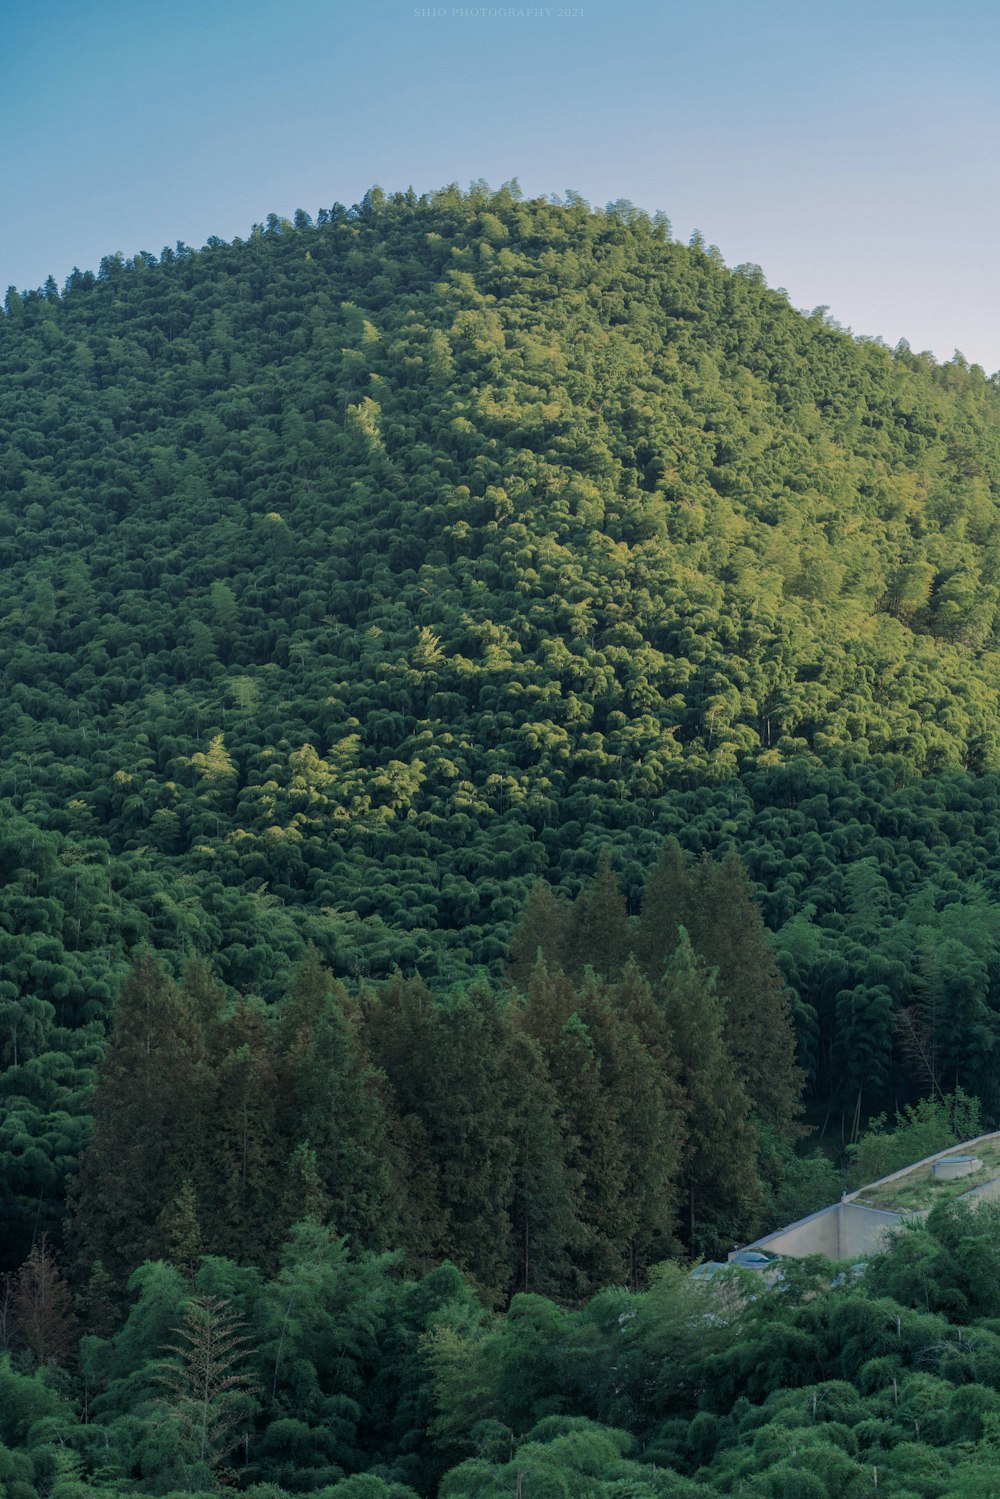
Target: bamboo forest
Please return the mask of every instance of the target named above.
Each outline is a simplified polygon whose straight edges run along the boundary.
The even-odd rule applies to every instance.
[[[1000,1472],[1000,1207],[944,1200],[860,1263],[784,1259],[778,1275],[698,1269],[897,1167],[1000,1126],[1000,378],[842,330],[823,307],[803,313],[763,273],[621,200],[595,210],[575,194],[527,201],[515,183],[390,194],[255,224],[244,239],[104,256],[98,269],[5,296],[0,351],[0,1499],[240,1494],[250,1499],[693,1499],[712,1494],[764,1499],[988,1499]]]

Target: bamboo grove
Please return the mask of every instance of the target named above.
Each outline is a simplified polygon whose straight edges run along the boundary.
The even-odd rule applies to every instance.
[[[34,291],[8,290],[0,326],[0,1233],[3,1257],[0,1484],[12,1499],[240,1488],[263,1499],[334,1489],[346,1499],[408,1499],[408,1494],[827,1494],[974,1495],[996,1440],[993,1306],[968,1267],[991,1250],[986,1231],[945,1213],[858,1281],[814,1268],[778,1296],[696,1289],[682,1266],[835,1197],[844,1165],[828,1147],[885,1114],[916,1126],[956,1099],[987,1127],[1000,1122],[1000,688],[1000,391],[980,368],[854,337],[703,242],[675,243],[665,216],[566,198],[525,202],[514,184],[385,195],[254,225],[246,239],[116,255]]]

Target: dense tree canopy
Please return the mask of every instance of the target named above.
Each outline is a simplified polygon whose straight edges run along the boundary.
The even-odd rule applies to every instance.
[[[0,323],[0,414],[7,437],[0,474],[0,619],[6,695],[0,796],[31,828],[32,862],[54,865],[35,930],[51,939],[39,998],[66,1014],[91,945],[114,937],[213,956],[237,988],[275,984],[308,935],[342,974],[387,972],[394,961],[452,975],[469,962],[498,964],[505,931],[532,876],[579,880],[566,853],[580,832],[674,830],[683,791],[707,783],[806,756],[826,796],[823,768],[853,755],[893,757],[894,774],[999,768],[994,623],[999,596],[1000,396],[979,371],[846,336],[821,313],[797,314],[754,266],[728,271],[715,250],[673,243],[667,226],[621,204],[602,212],[479,189],[368,197],[360,206],[258,224],[245,241],[104,258],[98,276],[74,271],[65,288],[15,296]],[[629,883],[637,887],[645,854],[630,852]]]
[[[727,270],[716,250],[673,243],[667,225],[620,203],[604,212],[477,187],[469,193],[370,195],[360,205],[258,224],[245,241],[105,258],[98,272],[10,298],[0,325],[0,621],[7,709],[0,731],[2,1050],[15,1067],[57,1050],[94,1062],[86,1024],[105,1019],[135,942],[212,960],[224,984],[276,1000],[309,939],[341,977],[388,974],[394,964],[447,980],[504,963],[510,926],[536,876],[575,896],[608,841],[632,912],[663,833],[697,853],[739,848],[795,994],[800,1059],[813,1092],[876,1111],[912,1086],[899,1025],[941,1034],[942,1003],[964,1013],[957,1051],[939,1034],[932,1065],[942,1085],[987,1094],[996,1009],[992,935],[974,935],[998,875],[996,642],[1000,396],[979,370],[844,335],[820,311],[803,316],[750,265]],[[37,1132],[32,1094],[17,1094],[22,1131]]]
[[[385,196],[254,226],[247,239],[124,256],[7,299],[0,329],[0,637],[6,711],[0,724],[0,1323],[0,1486],[17,1499],[237,1484],[265,1499],[303,1490],[372,1499],[464,1493],[753,1494],[952,1493],[928,1475],[948,1448],[957,1495],[981,1494],[997,1428],[992,1316],[966,1266],[989,1242],[951,1218],[907,1239],[864,1286],[801,1279],[731,1316],[657,1261],[713,1252],[835,1196],[838,1164],[801,1137],[802,1103],[829,1143],[892,1111],[919,1134],[945,1099],[977,1099],[984,1125],[1000,1121],[1000,687],[1000,391],[979,369],[852,337],[719,254],[622,202],[601,210],[477,187]],[[193,1372],[207,1369],[200,1429],[192,1425]],[[876,1121],[859,1158],[878,1159],[885,1131]],[[233,1360],[205,1364],[214,1337]]]
[[[329,1499],[501,1496],[619,1499],[692,1499],[705,1494],[833,1499],[879,1491],[901,1499],[985,1499],[995,1491],[1000,1395],[1000,1320],[997,1207],[942,1206],[861,1267],[836,1267],[819,1259],[781,1262],[767,1276],[731,1269],[706,1280],[665,1264],[644,1292],[610,1286],[574,1310],[532,1293],[517,1294],[505,1313],[488,1313],[454,1265],[408,1276],[394,1255],[352,1255],[337,1235],[309,1220],[295,1227],[269,1275],[207,1255],[187,1275],[163,1260],[146,1262],[131,1278],[127,1307],[102,1331],[77,1338],[64,1312],[48,1319],[61,1336],[42,1342],[27,1307],[41,1274],[58,1287],[58,1271],[46,1250],[25,1265],[0,1354],[0,1474],[13,1499],[111,1499],[124,1493],[185,1495],[242,1492],[259,1499],[310,1493]]]

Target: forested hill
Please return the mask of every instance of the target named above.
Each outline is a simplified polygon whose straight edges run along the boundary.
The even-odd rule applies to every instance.
[[[0,337],[3,384],[3,540],[6,682],[23,714],[48,721],[56,755],[92,762],[115,723],[147,735],[152,763],[106,761],[143,805],[86,804],[122,840],[149,826],[161,843],[184,834],[185,783],[233,777],[227,818],[250,834],[365,821],[378,828],[410,813],[491,815],[515,804],[542,821],[571,788],[630,798],[660,794],[678,772],[717,779],[746,764],[859,744],[926,769],[998,765],[995,619],[1000,598],[1000,391],[978,371],[848,337],[817,312],[804,318],[750,266],[728,271],[715,250],[681,246],[641,214],[446,191],[427,200],[371,194],[360,209],[270,223],[243,242],[103,262],[98,278],[74,272],[65,294],[9,295]],[[164,723],[181,737],[164,748]]]
[[[954,944],[945,973],[965,972],[970,1029],[946,1082],[972,1085],[995,1027],[999,964],[982,901],[1000,878],[997,842],[1000,391],[980,370],[849,337],[819,310],[805,317],[751,265],[728,270],[715,248],[673,243],[668,226],[623,204],[595,213],[580,200],[522,202],[513,189],[384,197],[255,227],[247,240],[120,257],[34,293],[9,292],[0,328],[0,645],[4,690],[0,748],[4,1058],[15,1064],[52,1047],[53,1027],[99,1026],[136,943],[208,957],[228,985],[277,997],[309,937],[340,976],[385,975],[395,961],[439,981],[505,963],[512,921],[537,875],[575,895],[607,843],[633,907],[664,832],[694,853],[740,847],[797,993],[800,1048],[814,1090],[853,1096],[860,1067],[890,1101],[900,1057],[893,1021],[933,935]]]
[[[980,370],[853,338],[699,242],[675,245],[665,219],[479,189],[386,197],[255,227],[247,240],[123,257],[7,301],[0,339],[0,1487],[12,1499],[100,1499],[127,1491],[370,1496],[537,1492],[656,1495],[753,1493],[941,1495],[939,1453],[961,1465],[962,1494],[991,1492],[1000,1399],[995,1217],[940,1210],[860,1279],[793,1266],[774,1295],[655,1263],[714,1255],[837,1197],[842,1167],[799,1134],[800,1092],[828,1148],[875,1116],[854,1156],[910,1160],[1000,1122],[1000,388]]]

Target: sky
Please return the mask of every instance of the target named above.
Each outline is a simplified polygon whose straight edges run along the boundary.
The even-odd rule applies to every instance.
[[[245,235],[255,220],[359,200],[375,182],[387,192],[517,179],[528,197],[574,190],[596,206],[621,197],[669,217],[678,240],[699,229],[731,266],[750,260],[801,309],[823,305],[843,327],[950,359],[956,349],[990,373],[1000,370],[1000,316],[996,248],[1000,242],[1000,6],[993,0],[585,0],[582,5],[416,4],[387,0],[4,0],[0,70],[0,286],[36,287],[51,273],[61,285],[73,267],[96,269],[102,255]]]

